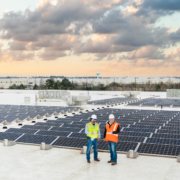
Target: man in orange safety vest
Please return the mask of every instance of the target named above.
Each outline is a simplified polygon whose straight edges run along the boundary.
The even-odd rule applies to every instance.
[[[109,115],[109,120],[106,124],[105,130],[104,133],[104,139],[107,143],[108,142],[109,149],[110,153],[110,157],[111,159],[107,162],[110,163],[112,164],[110,165],[116,165],[117,163],[117,154],[116,149],[118,140],[118,136],[120,131],[120,124],[114,121],[115,119],[114,115],[112,114]]]

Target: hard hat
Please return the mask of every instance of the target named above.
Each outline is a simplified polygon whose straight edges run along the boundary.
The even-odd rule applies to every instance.
[[[112,114],[110,114],[109,117],[109,119],[114,119],[116,117]]]
[[[91,116],[92,120],[96,120],[97,118],[98,117],[94,114]]]

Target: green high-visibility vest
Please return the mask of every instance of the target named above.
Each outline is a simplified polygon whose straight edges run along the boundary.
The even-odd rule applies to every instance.
[[[97,123],[95,123],[95,129],[91,122],[86,124],[88,125],[88,132],[94,132],[94,135],[91,134],[87,135],[88,137],[93,138],[98,138],[98,136],[99,124]]]

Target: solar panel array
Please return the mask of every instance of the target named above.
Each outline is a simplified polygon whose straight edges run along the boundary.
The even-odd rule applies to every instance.
[[[148,99],[143,99],[136,102],[129,103],[128,105],[133,106],[141,106],[139,105],[144,106],[158,106],[171,107],[169,106],[176,107],[180,107],[180,99],[170,99],[154,98],[146,98]]]
[[[6,121],[10,123],[16,120],[23,120],[29,117],[32,118],[34,118],[39,115],[40,116],[44,117],[47,113],[51,115],[52,114],[56,112],[59,113],[62,111],[74,110],[76,108],[74,107],[69,107],[51,106],[34,106],[16,105],[0,105],[0,123]]]
[[[147,110],[125,109],[112,109],[109,108],[105,109],[101,109],[97,111],[79,114],[77,114],[71,117],[61,118],[54,120],[49,120],[45,122],[38,122],[33,125],[25,125],[19,129],[15,128],[10,128],[6,131],[4,133],[0,132],[0,140],[8,139],[21,143],[40,144],[43,142],[55,146],[77,148],[81,148],[87,144],[86,136],[84,132],[86,123],[88,123],[91,115],[96,114],[98,118],[98,123],[100,124],[101,136],[101,140],[98,145],[98,150],[108,150],[107,143],[103,141],[103,135],[106,123],[108,119],[109,114],[112,113],[115,115],[117,122],[121,124],[121,131],[118,140],[117,147],[117,151],[122,152],[126,152],[132,150],[145,154],[151,154],[162,155],[175,156],[179,155],[180,151],[180,132],[179,134],[180,126],[179,121],[180,117],[180,113],[177,111],[167,111]]]
[[[104,99],[100,100],[88,101],[88,104],[92,104],[103,105],[107,105],[105,104],[109,105],[114,104],[118,104],[127,102],[131,102],[137,100],[136,98],[131,98],[119,97],[117,98]]]

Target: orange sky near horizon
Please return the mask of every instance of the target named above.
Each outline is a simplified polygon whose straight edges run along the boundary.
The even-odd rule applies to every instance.
[[[83,60],[83,57],[72,56],[68,57],[63,57],[57,60],[46,61],[40,60],[14,61],[0,62],[0,76],[48,76],[52,75],[59,76],[95,76],[96,72],[100,72],[100,76],[106,77],[116,76],[180,76],[179,67],[159,66],[161,67],[146,67],[134,66],[134,64],[127,64],[126,62],[116,61],[89,61]]]

